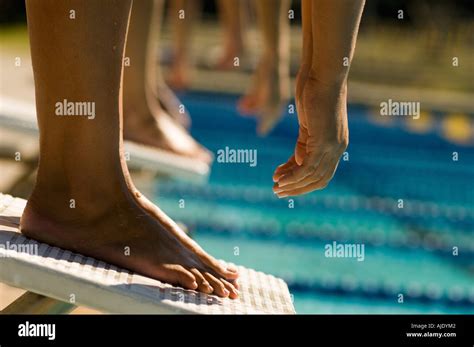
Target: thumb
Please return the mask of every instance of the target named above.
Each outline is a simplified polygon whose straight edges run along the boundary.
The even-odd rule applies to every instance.
[[[295,160],[298,165],[301,166],[304,160],[304,158],[306,154],[306,147],[307,133],[305,129],[300,127],[299,133],[297,141],[295,148]]]

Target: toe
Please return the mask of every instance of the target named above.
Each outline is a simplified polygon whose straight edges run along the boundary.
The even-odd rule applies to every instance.
[[[237,280],[239,276],[239,272],[237,266],[234,264],[226,263],[222,263],[223,268],[226,270],[226,274],[225,278],[230,282],[233,284],[235,283],[238,287]]]
[[[273,109],[266,112],[263,112],[258,119],[258,122],[257,131],[259,135],[264,136],[268,134],[276,125],[280,117],[280,110],[278,109]]]
[[[252,114],[256,112],[257,100],[257,98],[253,95],[246,95],[239,100],[238,104],[238,108],[239,112],[243,115],[248,115]]]
[[[194,268],[190,270],[195,277],[197,282],[198,286],[197,290],[206,294],[212,294],[214,290],[212,286],[210,284],[201,273],[198,269]]]
[[[221,276],[228,280],[234,280],[238,278],[239,277],[238,270],[236,269],[233,270],[228,267],[225,267],[221,266],[221,270],[218,272],[222,275]]]
[[[221,281],[229,292],[229,298],[233,299],[237,299],[239,297],[239,293],[236,287],[231,283],[223,279],[221,279]]]
[[[234,273],[238,274],[238,270],[236,265],[231,263],[227,263],[225,264],[224,264],[227,270],[233,273]]]
[[[210,256],[204,252],[200,255],[200,259],[213,271],[210,272],[214,272],[219,276],[217,277],[222,277],[228,280],[233,280],[238,278],[239,276],[237,268],[234,266],[230,266],[226,264],[224,266],[221,262]]]
[[[226,289],[222,281],[219,280],[214,276],[208,272],[204,272],[204,276],[208,281],[210,283],[214,290],[214,294],[215,294],[221,297],[228,297],[230,294],[229,290]]]
[[[198,288],[198,285],[195,277],[190,271],[186,270],[183,266],[179,265],[170,265],[164,268],[166,269],[168,280],[171,283],[177,284],[181,286],[186,289],[194,290]]]

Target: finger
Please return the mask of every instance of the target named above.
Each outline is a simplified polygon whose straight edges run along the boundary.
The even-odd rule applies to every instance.
[[[325,154],[322,159],[317,168],[312,174],[297,182],[280,187],[281,186],[274,187],[274,192],[279,195],[285,192],[304,187],[310,184],[318,181],[322,179],[328,169],[328,167],[334,160],[327,154]]]
[[[195,268],[194,268],[190,270],[195,277],[198,285],[198,291],[202,292],[206,294],[212,294],[214,289],[199,270]]]
[[[294,154],[284,163],[279,165],[275,170],[275,172],[276,172],[287,169],[289,167],[296,164],[295,158]]]
[[[337,162],[332,166],[330,170],[328,170],[322,179],[316,182],[314,182],[304,187],[299,188],[292,190],[283,192],[278,196],[281,198],[292,196],[301,195],[306,194],[315,190],[320,190],[325,188],[328,184],[332,178],[337,168],[339,161],[338,159]]]
[[[286,163],[282,164],[275,169],[273,176],[273,181],[276,182],[277,182],[280,177],[281,176],[286,173],[289,169],[293,168],[296,164],[294,157],[294,154]]]
[[[321,154],[317,152],[314,152],[307,156],[306,157],[304,163],[300,166],[296,166],[287,173],[279,178],[278,183],[279,187],[282,187],[286,185],[295,183],[303,179],[307,176],[313,173],[317,168],[322,158]]]
[[[322,188],[320,188],[321,184],[319,183],[322,181],[317,181],[319,182],[314,182],[304,187],[288,191],[283,192],[277,196],[280,198],[285,198],[290,196],[294,196],[303,195]]]
[[[214,276],[208,272],[204,272],[204,276],[209,283],[210,283],[214,290],[214,294],[215,294],[221,297],[228,297],[230,294],[229,290],[226,289],[222,281],[219,280]]]

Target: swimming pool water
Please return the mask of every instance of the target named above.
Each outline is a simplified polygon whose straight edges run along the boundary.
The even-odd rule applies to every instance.
[[[178,182],[163,182],[156,185],[155,200],[170,216],[188,225],[204,248],[217,257],[279,276],[287,280],[298,313],[474,313],[474,198],[472,182],[474,175],[474,152],[472,147],[456,145],[445,140],[434,131],[423,134],[410,133],[398,119],[390,127],[373,123],[369,109],[353,105],[349,109],[350,143],[348,161],[341,161],[335,177],[326,189],[300,197],[279,200],[272,192],[272,173],[276,166],[286,161],[292,152],[297,132],[296,115],[287,115],[269,137],[261,138],[255,135],[254,120],[238,116],[235,109],[236,97],[216,94],[190,93],[181,97],[192,116],[194,137],[215,153],[221,148],[257,150],[257,164],[254,168],[248,164],[214,163],[208,185],[194,185]],[[325,245],[334,242],[363,244],[365,252],[363,262],[353,258],[329,258],[325,256]],[[459,152],[459,161],[452,161],[452,152]],[[458,254],[453,256],[453,247],[458,247]],[[403,199],[403,208],[399,208],[399,199]],[[403,304],[398,301],[403,293]]]

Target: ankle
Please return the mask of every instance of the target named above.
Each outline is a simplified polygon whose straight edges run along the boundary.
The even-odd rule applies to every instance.
[[[73,221],[81,221],[87,222],[98,218],[125,199],[126,184],[122,177],[122,183],[112,177],[102,182],[98,176],[87,182],[84,180],[76,180],[72,183],[60,182],[52,179],[46,182],[39,177],[31,195],[28,200],[27,208],[34,210],[38,214],[52,218],[55,220],[68,222]]]

